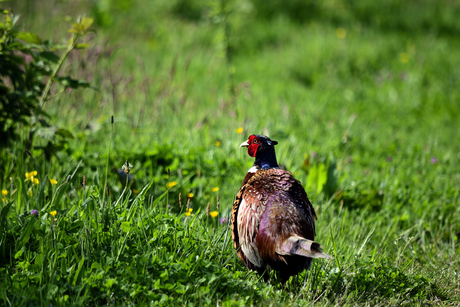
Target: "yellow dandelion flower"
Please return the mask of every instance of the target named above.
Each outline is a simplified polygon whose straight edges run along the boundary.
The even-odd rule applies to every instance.
[[[9,200],[6,198],[2,198],[2,202],[7,202]]]
[[[58,182],[54,179],[49,179],[51,184],[52,185],[58,184],[56,183]]]
[[[183,214],[186,216],[190,216],[192,211],[194,210],[191,208],[185,210],[187,211]]]
[[[166,184],[166,186],[168,189],[173,187],[177,185],[177,182],[175,181],[171,182],[170,182]]]
[[[210,211],[210,216],[213,218],[217,217],[218,213],[218,211],[212,211],[211,213]]]
[[[25,177],[26,175],[26,181],[30,181],[29,180],[34,184],[38,184],[39,183],[38,179],[37,179],[34,177],[38,175],[37,171],[33,171],[31,172],[26,172]]]
[[[187,196],[189,198],[193,198],[194,196],[194,194],[192,193],[188,193]]]
[[[9,193],[8,192],[7,190],[2,190],[2,195],[5,196]]]
[[[346,38],[347,33],[345,29],[343,28],[337,28],[335,33],[337,38],[342,39]]]
[[[240,128],[237,128],[236,132],[239,134],[243,133],[243,127],[238,127]]]
[[[216,192],[219,191],[219,187],[214,187],[213,189],[212,187],[212,192]]]
[[[220,141],[216,141],[215,144],[215,146],[219,147],[221,145]]]
[[[57,212],[56,210],[52,211],[50,213],[53,217],[56,216]]]
[[[37,176],[38,172],[37,174],[37,171],[34,171],[30,172],[26,172],[26,174],[25,175],[27,180],[29,180],[33,181],[34,177]]]
[[[399,58],[400,56],[400,61],[404,64],[409,62],[410,59],[408,54],[404,52],[402,53],[400,53]]]

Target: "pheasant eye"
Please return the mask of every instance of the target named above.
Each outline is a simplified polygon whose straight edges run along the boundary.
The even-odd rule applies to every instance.
[[[255,144],[259,143],[259,140],[258,139],[254,139],[253,142]]]

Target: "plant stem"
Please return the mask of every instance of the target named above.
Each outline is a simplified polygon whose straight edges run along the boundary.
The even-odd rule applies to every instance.
[[[78,41],[80,35],[76,33],[74,33],[72,37],[72,41],[68,45],[66,50],[59,60],[48,80],[45,86],[45,88],[39,101],[39,106],[38,110],[40,111],[43,107],[46,102],[46,99],[49,93],[53,80],[57,74],[67,56],[75,47]]]
[[[110,140],[109,144],[107,157],[106,162],[105,173],[104,184],[102,190],[105,192],[104,190],[107,188],[108,182],[108,174],[109,162],[111,151],[112,144],[114,131],[113,126],[114,122],[114,118],[112,114],[111,119],[111,131]],[[103,192],[102,201],[102,207],[104,206],[105,202],[105,198],[106,194],[104,193]],[[122,195],[123,196],[124,190],[122,194],[120,197],[120,200]]]
[[[227,70],[229,93],[232,98],[235,96],[234,75],[234,70],[232,62],[232,56],[230,44],[230,25],[228,19],[230,14],[227,12],[226,3],[227,0],[221,0],[220,3],[221,7],[220,8],[223,19],[224,41],[225,55]]]

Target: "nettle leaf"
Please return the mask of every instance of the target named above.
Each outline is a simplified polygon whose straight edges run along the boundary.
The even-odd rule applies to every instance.
[[[54,63],[58,63],[60,59],[61,58],[54,53],[50,51],[44,51],[39,54],[40,57],[45,59],[49,61]]]
[[[64,49],[66,46],[62,44],[56,44],[51,40],[45,40],[43,44],[48,50],[51,50]]]
[[[79,22],[78,23],[74,23],[70,29],[67,32],[74,33],[81,35],[85,35],[89,30],[89,29],[92,25],[94,20],[92,18],[86,17]]]
[[[61,77],[57,78],[57,80],[60,84],[66,87],[70,87],[71,88],[76,89],[80,87],[84,87],[85,88],[90,86],[89,82],[82,80],[76,80],[69,77]]]
[[[60,136],[64,138],[73,139],[74,139],[74,137],[72,133],[66,129],[60,128],[58,128],[55,132],[55,134]]]
[[[58,152],[64,149],[65,145],[64,147],[65,142],[61,142],[55,143],[49,140],[46,146],[36,146],[32,147],[35,149],[39,149],[43,150],[48,160]]]
[[[36,130],[36,135],[37,137],[49,140],[53,139],[57,131],[57,128],[55,127],[41,127]]]
[[[24,42],[36,44],[42,44],[42,42],[41,38],[37,35],[33,33],[27,32],[19,32],[16,37],[19,39],[24,41]]]

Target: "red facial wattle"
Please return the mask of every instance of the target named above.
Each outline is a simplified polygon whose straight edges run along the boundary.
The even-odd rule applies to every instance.
[[[248,147],[248,153],[251,157],[255,157],[257,152],[257,148],[259,147],[259,144],[250,144]]]
[[[257,150],[260,144],[260,141],[255,135],[251,135],[248,140],[248,145],[249,143],[248,149],[248,153],[251,157],[255,157],[256,156]]]

